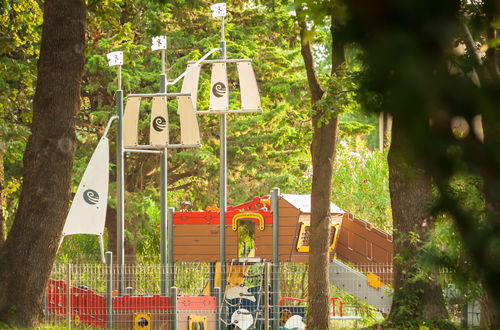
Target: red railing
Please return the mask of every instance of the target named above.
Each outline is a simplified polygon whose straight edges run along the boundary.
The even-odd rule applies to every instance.
[[[336,316],[336,306],[335,301],[338,301],[339,303],[339,314],[342,318],[343,314],[343,302],[341,298],[339,297],[331,297],[330,300],[332,302],[333,308],[333,316]],[[279,306],[283,306],[283,301],[288,300],[301,302],[305,302],[307,303],[308,301],[304,299],[289,297],[282,297],[279,302]]]

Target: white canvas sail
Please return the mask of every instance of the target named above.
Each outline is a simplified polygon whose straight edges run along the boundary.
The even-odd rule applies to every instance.
[[[190,70],[186,75],[183,80],[181,91],[183,93],[190,93],[192,102],[195,109],[197,108],[197,104],[198,88],[201,65],[189,64],[186,70]]]
[[[178,96],[178,110],[180,118],[181,144],[186,145],[193,145],[200,144],[200,132],[196,114],[192,99],[192,97],[186,96]]]
[[[108,194],[109,172],[109,142],[106,137],[102,137],[99,142],[85,171],[70,208],[63,231],[63,236],[75,234],[85,234],[102,235],[104,230]]]
[[[167,105],[165,97],[154,97],[152,102],[152,106],[150,128],[150,145],[157,147],[166,147],[169,142],[169,127],[168,112]]]
[[[229,96],[228,81],[226,63],[214,63],[212,66],[212,70],[210,94],[210,105],[209,110],[214,111],[225,111],[229,110]]]
[[[246,111],[257,110],[261,110],[261,105],[260,96],[254,71],[252,65],[250,61],[246,62],[237,62],[237,69],[239,78],[241,97],[241,109]]]
[[[125,147],[136,146],[138,143],[138,130],[139,112],[140,108],[141,98],[137,97],[138,98],[129,98],[126,104],[124,113],[123,122],[123,135],[124,133],[123,142]]]

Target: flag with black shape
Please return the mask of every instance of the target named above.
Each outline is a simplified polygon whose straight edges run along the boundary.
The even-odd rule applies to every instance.
[[[121,51],[117,51],[109,53],[106,55],[108,60],[108,65],[111,66],[123,65],[123,52]]]

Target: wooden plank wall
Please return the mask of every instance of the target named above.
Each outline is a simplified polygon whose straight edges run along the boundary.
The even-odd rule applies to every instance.
[[[345,213],[343,218],[336,249],[336,257],[344,262],[351,263],[366,270],[365,272],[373,272],[383,278],[385,283],[392,283],[392,267],[393,245],[392,235],[382,230],[375,228],[369,223],[363,220],[355,218],[351,213]],[[376,265],[373,271],[371,269],[370,265]]]
[[[212,262],[219,261],[219,224],[210,224],[206,225],[174,225],[174,260],[178,261],[195,262],[193,261],[206,262]],[[226,257],[228,261],[237,257],[237,231],[232,230],[230,225],[225,225],[226,237]]]

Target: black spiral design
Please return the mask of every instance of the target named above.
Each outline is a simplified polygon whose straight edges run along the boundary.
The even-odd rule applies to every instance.
[[[166,127],[166,120],[165,118],[161,116],[158,116],[153,119],[153,126],[154,130],[158,132],[162,132]]]
[[[226,86],[221,82],[217,82],[219,83],[215,83],[212,88],[212,92],[215,96],[219,98],[223,96],[226,92]]]
[[[97,192],[91,189],[87,189],[83,194],[83,198],[85,202],[91,205],[94,205],[98,203],[99,201],[99,196]]]

